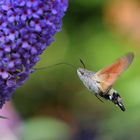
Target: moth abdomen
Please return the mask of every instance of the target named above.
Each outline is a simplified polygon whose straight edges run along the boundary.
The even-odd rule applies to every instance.
[[[125,108],[122,102],[122,98],[120,96],[117,92],[113,92],[111,101],[118,106],[119,106],[122,111],[125,111]]]

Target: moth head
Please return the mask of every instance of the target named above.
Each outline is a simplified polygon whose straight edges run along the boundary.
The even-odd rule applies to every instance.
[[[80,77],[85,75],[85,69],[83,68],[78,68],[77,71],[77,73],[79,76]]]

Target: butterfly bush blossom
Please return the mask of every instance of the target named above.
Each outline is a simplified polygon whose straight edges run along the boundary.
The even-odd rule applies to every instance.
[[[0,109],[5,102],[9,100],[12,94],[16,89],[16,88],[20,86],[25,82],[32,71],[34,65],[40,60],[39,55],[45,50],[47,46],[49,46],[54,39],[53,37],[55,33],[61,31],[62,22],[62,18],[64,15],[68,5],[68,0],[0,0]]]

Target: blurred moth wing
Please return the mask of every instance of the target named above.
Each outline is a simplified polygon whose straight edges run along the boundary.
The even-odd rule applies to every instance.
[[[132,62],[134,57],[134,54],[133,53],[129,53],[125,55],[117,60],[111,65],[109,65],[109,66],[102,69],[95,74],[95,76],[93,76],[93,80],[97,79],[95,80],[98,81],[100,90],[104,93],[105,93],[110,89],[117,79],[129,66]]]

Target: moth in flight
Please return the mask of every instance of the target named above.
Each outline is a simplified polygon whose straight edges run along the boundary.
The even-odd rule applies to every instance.
[[[113,85],[117,79],[129,66],[132,62],[134,57],[134,55],[131,51],[130,53],[128,53],[114,62],[113,64],[106,67],[96,72],[88,71],[90,70],[85,69],[85,66],[83,62],[81,61],[83,64],[84,68],[79,68],[77,69],[77,73],[79,77],[83,83],[89,90],[90,91],[101,101],[102,101],[101,98],[103,98],[112,101],[115,105],[119,106],[122,111],[125,111],[125,108],[123,104],[122,99],[118,92],[112,88]]]

